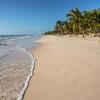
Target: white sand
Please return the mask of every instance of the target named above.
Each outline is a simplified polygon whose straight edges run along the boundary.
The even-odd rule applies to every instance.
[[[85,39],[73,37],[67,37],[49,36],[45,36],[39,41],[43,44],[40,46],[34,51],[33,52],[34,55],[37,60],[35,68],[35,72],[33,77],[30,82],[29,88],[27,89],[24,100],[100,100],[100,43],[98,43],[94,40],[96,39]]]

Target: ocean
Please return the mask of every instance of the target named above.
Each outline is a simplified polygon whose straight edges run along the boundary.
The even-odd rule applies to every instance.
[[[35,36],[29,35],[31,36],[21,35],[9,35],[5,36],[0,36],[0,100],[22,100],[27,87],[28,87],[28,83],[30,79],[33,74],[34,69],[35,59],[32,55],[32,50],[38,46],[39,45],[41,45],[37,42],[36,41],[42,37],[40,36]]]

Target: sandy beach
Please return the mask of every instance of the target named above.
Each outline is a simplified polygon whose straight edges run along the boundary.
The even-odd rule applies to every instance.
[[[36,61],[34,75],[31,80],[28,88],[25,95],[24,100],[100,100],[100,43],[97,42],[96,37],[95,39],[91,38],[81,38],[73,37],[61,36],[63,37],[55,36],[45,36],[38,41],[39,42],[42,44],[39,47],[34,50],[33,49],[33,54],[36,59]]]

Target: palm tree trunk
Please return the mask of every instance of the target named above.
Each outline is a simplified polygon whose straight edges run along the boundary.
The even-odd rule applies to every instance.
[[[85,37],[85,33],[83,29],[83,35],[82,33],[83,37],[84,39]]]

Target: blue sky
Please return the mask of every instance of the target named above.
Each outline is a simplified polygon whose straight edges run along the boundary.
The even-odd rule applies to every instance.
[[[78,7],[82,10],[89,10],[97,8],[100,8],[100,0],[0,0],[0,34],[40,34],[46,31],[52,30],[54,27],[56,21],[59,20],[65,20],[66,18],[66,14],[72,9],[76,7]]]

